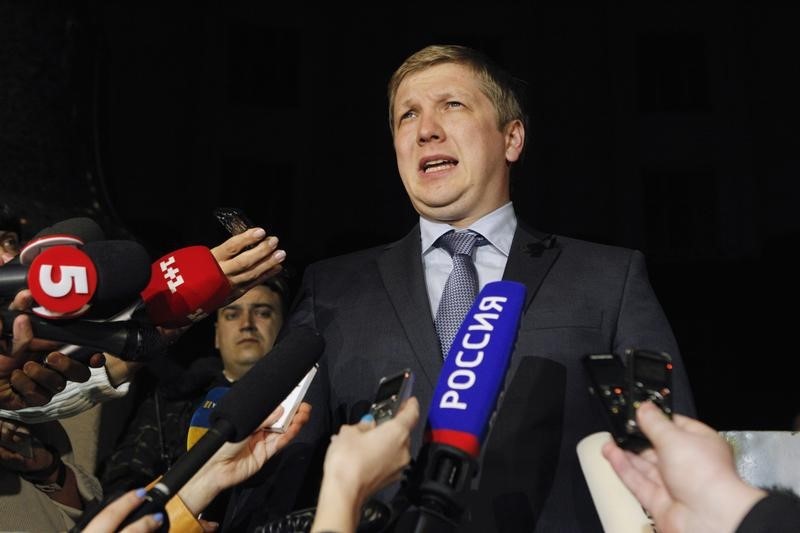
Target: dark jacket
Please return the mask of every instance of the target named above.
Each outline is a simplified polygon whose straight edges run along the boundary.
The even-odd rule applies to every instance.
[[[203,401],[208,391],[215,387],[231,385],[222,373],[222,363],[220,357],[205,357],[195,360],[187,370],[177,376],[165,379],[152,388],[139,406],[126,430],[121,436],[114,450],[101,469],[101,482],[106,496],[145,486],[168,470],[187,449],[187,435],[193,414]],[[224,505],[219,498],[203,514],[211,520],[217,505]]]

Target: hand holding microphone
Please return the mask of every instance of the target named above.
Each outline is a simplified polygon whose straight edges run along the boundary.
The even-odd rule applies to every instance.
[[[283,413],[283,407],[279,405],[247,438],[238,442],[229,442],[224,444],[179,491],[178,495],[186,507],[196,516],[221,492],[255,475],[267,461],[281,450],[291,441],[310,418],[311,405],[303,401],[298,408],[285,433],[275,433],[268,430],[269,426],[275,423]]]
[[[53,350],[61,344],[36,338],[30,316],[26,314],[15,315],[5,312],[5,318],[0,318],[0,408],[14,410],[47,404],[54,394],[64,389],[67,381],[84,382],[89,378],[90,372],[86,365]],[[29,308],[32,301],[29,291],[23,290],[16,295],[10,308],[19,310]],[[102,366],[102,355],[90,359],[91,366]]]

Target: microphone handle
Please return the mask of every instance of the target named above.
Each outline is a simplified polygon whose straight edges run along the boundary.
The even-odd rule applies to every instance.
[[[111,323],[74,320],[62,320],[57,325],[50,321],[32,314],[28,314],[35,336],[39,338],[94,348],[100,351],[116,354],[124,353],[131,345],[131,341],[138,337],[138,324],[131,321],[115,322]],[[4,325],[4,330],[11,331],[10,325],[17,316],[24,313],[18,311],[0,310],[0,316]]]
[[[465,498],[470,489],[470,484],[478,469],[478,464],[475,458],[462,450],[449,445],[435,442],[430,442],[424,445],[418,457],[418,461],[411,470],[407,487],[407,498],[413,505],[400,516],[395,530],[404,533],[411,532],[416,533],[455,532],[458,528],[466,506]]]
[[[72,348],[64,353],[76,360],[87,363],[90,356],[98,351],[109,353],[127,361],[144,362],[153,358],[165,349],[165,341],[155,327],[143,325],[134,320],[128,320],[112,322],[100,322],[80,320],[62,320],[57,323],[28,313],[35,337],[79,346],[85,349]],[[4,336],[11,336],[11,330],[9,326],[17,315],[26,314],[16,311],[0,310],[0,317],[4,325]]]
[[[21,290],[27,287],[27,283],[28,267],[21,265],[17,262],[13,263],[10,262],[3,265],[0,271],[0,297],[13,297]]]
[[[167,503],[171,498],[176,496],[179,491],[235,432],[233,426],[229,421],[222,419],[216,422],[195,444],[192,448],[179,458],[175,463],[147,493],[142,504],[130,514],[126,520],[120,525],[120,529],[144,516],[158,512],[163,512],[165,516],[164,526],[168,524],[168,518],[164,509]]]

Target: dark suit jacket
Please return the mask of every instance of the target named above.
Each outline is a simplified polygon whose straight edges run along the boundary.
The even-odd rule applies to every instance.
[[[796,532],[800,527],[800,500],[796,495],[783,492],[770,492],[767,496],[754,505],[736,529],[736,533],[785,533]]]
[[[581,359],[584,354],[618,352],[633,346],[668,352],[674,357],[674,400],[676,411],[694,416],[692,395],[674,337],[649,283],[642,254],[635,251],[540,233],[518,226],[503,278],[526,284],[527,300],[506,384],[503,401],[483,449],[482,462],[462,531],[507,531],[602,531],[577,459],[576,445],[583,436],[607,429],[598,401],[589,395]],[[301,438],[327,443],[330,432],[351,421],[352,412],[371,398],[380,377],[408,367],[417,374],[414,393],[420,401],[421,419],[413,435],[412,456],[418,453],[429,403],[438,378],[442,360],[425,285],[420,246],[419,226],[395,243],[318,262],[307,268],[290,325],[312,325],[323,335],[326,344],[320,372],[307,398],[313,402],[312,419]]]

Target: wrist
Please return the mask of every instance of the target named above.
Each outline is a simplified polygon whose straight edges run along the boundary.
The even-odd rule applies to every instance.
[[[211,474],[205,466],[180,489],[177,495],[182,501],[184,505],[194,516],[198,516],[205,508],[216,496],[222,490],[218,487],[217,480],[219,477]]]
[[[48,447],[53,459],[51,463],[45,468],[34,471],[21,472],[19,477],[33,484],[37,489],[47,493],[56,492],[60,490],[64,487],[67,473],[65,464],[56,450],[52,448]]]

